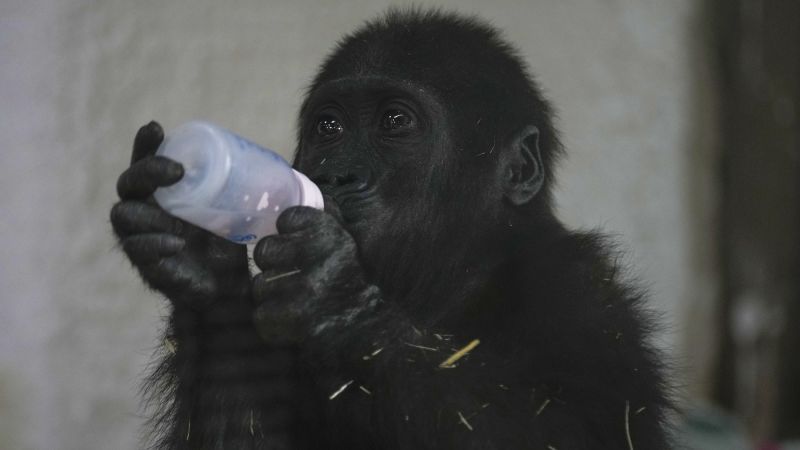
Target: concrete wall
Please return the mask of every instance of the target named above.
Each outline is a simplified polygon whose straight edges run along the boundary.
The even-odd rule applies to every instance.
[[[191,118],[209,118],[288,155],[293,148],[293,126],[302,91],[317,64],[339,36],[385,8],[387,1],[165,1],[7,0],[0,4],[0,143],[0,334],[0,449],[136,449],[140,422],[137,388],[160,329],[163,301],[145,290],[115,246],[106,217],[115,199],[115,178],[127,165],[133,135],[140,124],[156,118],[169,128]],[[711,344],[708,333],[716,283],[713,255],[713,111],[697,3],[690,0],[504,1],[449,0],[435,3],[484,16],[506,31],[507,37],[518,44],[558,109],[559,122],[570,157],[563,166],[557,198],[563,218],[572,226],[605,228],[619,236],[631,265],[653,291],[653,307],[663,312],[673,326],[659,338],[678,357],[693,393],[702,393],[703,365]]]

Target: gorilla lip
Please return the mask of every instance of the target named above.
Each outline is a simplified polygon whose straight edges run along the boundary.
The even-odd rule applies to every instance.
[[[366,183],[363,183],[364,188],[360,188],[354,189],[350,188],[340,189],[330,188],[323,191],[325,195],[332,199],[339,207],[339,211],[340,215],[345,222],[351,222],[355,212],[362,210],[362,205],[370,200],[375,193],[375,189],[370,187],[366,187]]]

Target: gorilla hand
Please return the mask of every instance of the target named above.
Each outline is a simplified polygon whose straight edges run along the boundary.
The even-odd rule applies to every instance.
[[[256,303],[255,323],[259,333],[269,343],[293,343],[318,334],[330,327],[344,326],[355,320],[360,314],[373,306],[376,288],[367,283],[358,257],[356,244],[352,237],[331,214],[307,207],[292,207],[280,215],[277,224],[279,234],[266,237],[259,242],[254,251],[254,261],[264,271],[253,279],[253,295]]]
[[[134,141],[131,166],[120,175],[117,184],[117,190],[121,201],[115,204],[111,211],[111,223],[125,253],[149,285],[172,300],[196,307],[208,304],[222,294],[243,295],[249,287],[249,273],[245,247],[226,241],[169,214],[158,206],[153,199],[152,195],[156,188],[176,183],[183,175],[183,168],[179,163],[164,157],[154,155],[164,136],[162,127],[154,121],[139,129]]]

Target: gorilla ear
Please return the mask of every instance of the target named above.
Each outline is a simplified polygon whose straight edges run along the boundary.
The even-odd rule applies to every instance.
[[[531,201],[542,188],[545,176],[539,148],[539,131],[537,127],[531,125],[524,128],[516,134],[507,154],[503,170],[504,196],[514,205],[521,206]]]

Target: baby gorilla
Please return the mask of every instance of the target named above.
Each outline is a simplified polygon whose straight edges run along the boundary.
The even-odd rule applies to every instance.
[[[122,247],[148,284],[170,298],[172,307],[163,361],[149,381],[150,400],[160,407],[151,422],[157,449],[619,449],[656,450],[668,448],[665,421],[670,408],[659,354],[645,342],[654,323],[643,308],[641,290],[625,285],[601,236],[568,231],[554,216],[550,201],[554,167],[561,151],[548,104],[514,50],[482,21],[451,14],[413,10],[390,12],[346,37],[321,67],[301,108],[295,166],[318,184],[326,197],[326,212],[300,207],[284,211],[278,222],[279,234],[260,240],[253,256],[262,273],[250,275],[245,249],[169,216],[152,201],[152,192],[181,178],[181,165],[153,154],[164,135],[155,122],[143,127],[135,139],[132,165],[119,178],[120,202],[112,209],[112,222]]]

